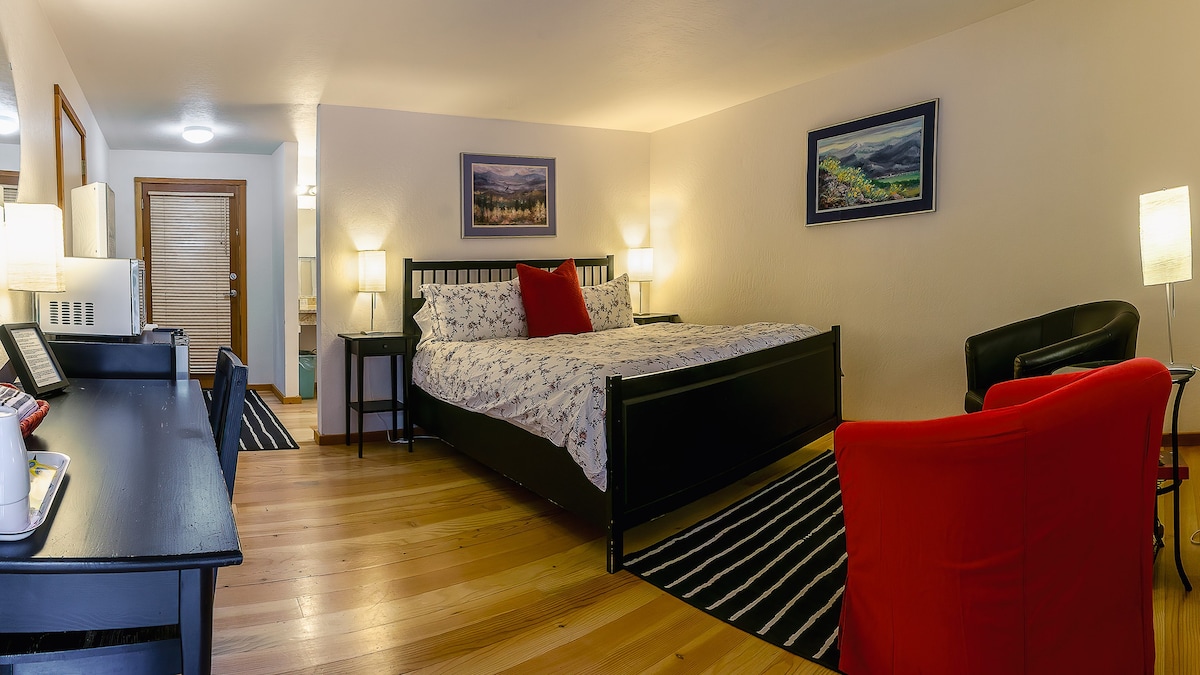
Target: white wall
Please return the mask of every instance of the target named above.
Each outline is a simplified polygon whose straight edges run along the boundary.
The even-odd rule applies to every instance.
[[[645,236],[649,212],[649,136],[645,134],[322,105],[318,110],[319,157],[318,162],[318,422],[321,435],[344,431],[344,383],[341,333],[367,329],[371,296],[357,292],[357,250],[380,249],[388,251],[388,291],[380,295],[376,316],[376,330],[401,329],[402,259],[472,259],[622,254],[627,247],[626,238],[636,245]],[[460,156],[461,152],[556,157],[558,236],[551,238],[517,238],[480,241],[460,239]],[[366,379],[369,389],[386,390],[386,361],[379,358]],[[386,427],[381,417],[366,425],[368,430]]]
[[[19,143],[0,143],[0,170],[13,171],[20,171],[20,147]]]
[[[1138,232],[1138,194],[1186,183],[1200,192],[1199,127],[1200,90],[1192,84],[1200,54],[1193,31],[1200,22],[1200,3],[1181,0],[1039,0],[986,21],[828,77],[652,135],[652,234],[657,253],[653,308],[699,322],[792,321],[843,326],[846,418],[917,418],[961,413],[965,378],[963,340],[973,333],[1067,305],[1106,298],[1127,299],[1142,312],[1139,354],[1167,359],[1163,290],[1141,286]],[[933,98],[941,99],[936,213],[804,227],[806,131]],[[1200,282],[1177,286],[1176,354],[1200,362]],[[1200,429],[1200,396],[1186,397],[1184,429]]]
[[[274,304],[278,312],[276,320],[272,322],[273,331],[272,344],[276,346],[272,351],[274,371],[272,381],[277,389],[287,397],[299,397],[298,355],[299,351],[298,282],[298,227],[296,195],[298,143],[285,141],[272,156],[275,181],[273,194],[275,202],[272,237],[274,241],[272,261],[273,277],[278,280],[274,289]]]
[[[135,232],[134,178],[190,178],[247,180],[246,262],[247,321],[249,382],[253,384],[276,383],[276,357],[283,345],[276,342],[278,326],[283,323],[283,308],[279,301],[282,291],[277,289],[283,278],[277,248],[282,247],[283,219],[276,215],[280,206],[277,158],[268,155],[112,150],[109,155],[109,183],[114,192],[118,225],[117,248],[119,257],[134,257]]]
[[[28,203],[57,203],[57,169],[54,116],[54,84],[60,86],[85,129],[90,180],[106,180],[108,147],[57,39],[37,0],[5,0],[0,18],[0,32],[8,59],[11,63],[20,121],[20,180],[18,201]],[[33,313],[30,293],[5,291],[0,284],[0,323],[31,320]],[[8,359],[0,353],[0,364]]]

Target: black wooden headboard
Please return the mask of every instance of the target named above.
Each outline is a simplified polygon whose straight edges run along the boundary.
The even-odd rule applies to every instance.
[[[413,317],[425,301],[420,295],[420,285],[425,284],[461,284],[506,281],[516,277],[516,265],[520,263],[546,270],[553,270],[566,259],[441,261],[419,261],[404,258],[403,323],[405,333],[418,334],[419,330]],[[585,286],[601,284],[613,279],[614,256],[573,258],[581,284]]]

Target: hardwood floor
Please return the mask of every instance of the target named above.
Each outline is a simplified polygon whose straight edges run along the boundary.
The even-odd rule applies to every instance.
[[[300,450],[240,453],[235,500],[245,563],[219,572],[214,622],[214,672],[221,673],[688,673],[833,673],[720,622],[626,573],[605,574],[602,534],[433,440],[419,440],[413,453],[385,443],[368,444],[360,461],[354,447],[314,445],[315,404],[285,405],[264,396],[300,444]],[[1156,674],[1200,673],[1200,590],[1185,594],[1173,564],[1167,497],[1160,506],[1168,525],[1168,542],[1155,567]],[[640,548],[754,490],[830,445],[830,437],[688,510],[641,527],[627,537],[630,550]],[[1185,541],[1198,526],[1196,494],[1188,480],[1182,494],[1185,566],[1200,583],[1200,548]],[[1200,448],[1188,448],[1183,457],[1200,467]]]

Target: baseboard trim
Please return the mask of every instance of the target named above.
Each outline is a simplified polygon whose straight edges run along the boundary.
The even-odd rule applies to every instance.
[[[269,392],[279,401],[284,404],[297,404],[302,403],[304,399],[300,396],[288,397],[281,392],[274,383],[265,383],[263,384],[252,384],[248,385],[248,389],[260,392]]]
[[[299,395],[290,397],[286,396],[272,383],[271,386],[271,391],[280,402],[284,404],[297,404],[301,403],[303,399]]]
[[[1200,446],[1200,432],[1181,432],[1179,435],[1179,445],[1183,447],[1191,447]],[[1163,447],[1171,447],[1171,434],[1163,434]]]
[[[348,445],[345,441],[346,437],[344,433],[325,434],[319,434],[314,428],[314,436],[318,445]],[[388,442],[388,438],[389,430],[379,430],[375,431],[367,431],[363,438],[364,443],[379,442]],[[349,445],[357,445],[359,436],[357,432],[350,433],[350,441]]]

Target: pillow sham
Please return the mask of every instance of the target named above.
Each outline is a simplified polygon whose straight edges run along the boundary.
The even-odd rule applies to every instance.
[[[465,342],[504,337],[522,337],[526,335],[526,320],[520,285],[514,280],[471,284],[423,284],[420,291],[426,300],[424,307],[414,317],[422,328],[424,341],[426,333],[432,339]],[[422,322],[425,318],[418,315],[428,308],[428,331]]]
[[[627,273],[602,284],[582,287],[582,294],[593,329],[597,331],[635,326],[634,321]]]
[[[522,264],[516,266],[521,289],[521,298],[525,311],[529,337],[543,337],[560,334],[578,334],[592,331],[592,324],[583,297],[573,259],[568,259],[552,272]]]
[[[437,339],[436,332],[436,328],[431,307],[427,300],[413,316],[414,321],[417,325],[421,335],[418,345],[432,339]]]

